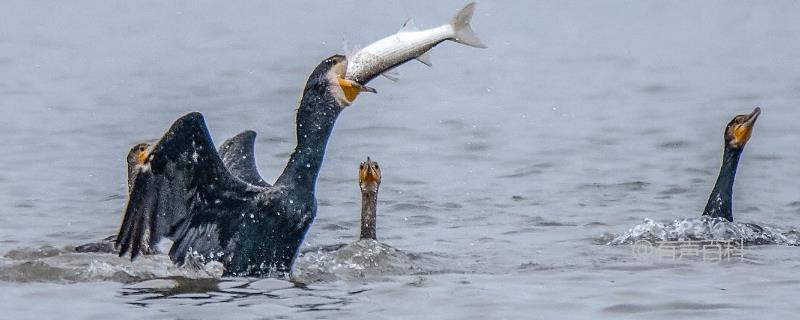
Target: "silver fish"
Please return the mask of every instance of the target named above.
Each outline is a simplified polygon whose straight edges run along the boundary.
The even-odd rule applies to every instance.
[[[472,2],[459,11],[448,23],[441,26],[425,30],[417,30],[409,20],[398,33],[389,36],[377,41],[347,57],[347,64],[345,79],[353,81],[363,85],[382,73],[389,78],[394,78],[384,73],[399,65],[412,59],[416,59],[425,64],[431,66],[430,58],[427,52],[438,44],[446,40],[450,40],[473,47],[482,48],[487,48],[474,33],[469,25],[476,4]]]

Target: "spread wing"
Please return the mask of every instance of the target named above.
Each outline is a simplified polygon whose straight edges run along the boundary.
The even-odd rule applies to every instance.
[[[215,149],[202,115],[196,112],[180,117],[153,147],[144,163],[137,167],[137,172],[131,188],[122,223],[116,241],[120,249],[120,256],[129,252],[132,260],[140,253],[154,247],[164,236],[180,242],[189,231],[196,233],[197,229],[231,230],[238,219],[225,217],[231,210],[224,210],[226,205],[236,207],[254,198],[259,189],[236,178],[229,173]]]
[[[254,151],[255,145],[256,131],[247,130],[225,141],[219,148],[219,153],[225,166],[231,174],[246,182],[257,186],[266,187],[270,186],[260,175],[257,169]]]

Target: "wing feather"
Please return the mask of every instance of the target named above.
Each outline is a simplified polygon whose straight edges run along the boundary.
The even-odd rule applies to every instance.
[[[246,182],[257,186],[268,187],[270,186],[261,176],[258,171],[255,160],[255,145],[256,131],[247,130],[225,141],[219,148],[219,153],[226,168],[235,176]]]

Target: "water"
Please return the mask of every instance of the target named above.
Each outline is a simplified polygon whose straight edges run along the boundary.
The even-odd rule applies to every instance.
[[[433,69],[413,61],[399,68],[401,82],[375,79],[378,95],[362,95],[338,120],[318,183],[320,210],[295,271],[299,281],[243,279],[187,280],[204,276],[174,269],[161,256],[130,263],[107,255],[68,254],[68,247],[114,234],[124,202],[125,179],[124,156],[131,144],[158,137],[179,114],[195,110],[203,112],[217,143],[247,128],[259,131],[256,150],[261,173],[270,181],[278,175],[294,142],[293,113],[306,76],[321,59],[342,51],[344,42],[364,45],[395,31],[410,16],[425,28],[443,23],[464,4],[460,1],[367,3],[359,1],[277,3],[147,2],[38,3],[6,1],[0,4],[0,111],[0,134],[6,143],[0,157],[0,290],[2,317],[36,319],[58,314],[68,318],[305,318],[553,318],[567,315],[571,318],[790,318],[797,313],[799,249],[788,242],[745,246],[745,262],[659,261],[634,257],[630,245],[605,245],[616,237],[643,237],[628,230],[675,230],[673,221],[698,217],[719,169],[723,126],[736,114],[747,113],[758,104],[764,111],[741,160],[735,188],[734,214],[738,222],[757,224],[796,242],[800,207],[800,174],[797,124],[800,87],[798,44],[800,5],[790,1],[735,3],[716,1],[689,3],[596,1],[592,2],[479,2],[472,26],[490,49],[480,50],[446,42],[432,50]],[[378,218],[379,243],[356,243],[359,199],[355,170],[367,156],[379,162],[383,171]]]

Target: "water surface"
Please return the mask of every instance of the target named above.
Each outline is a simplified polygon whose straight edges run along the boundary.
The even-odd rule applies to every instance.
[[[433,69],[413,61],[398,69],[403,79],[396,83],[380,78],[371,83],[379,95],[363,95],[341,115],[331,139],[317,187],[320,209],[295,272],[307,276],[303,282],[246,279],[200,280],[161,277],[176,275],[165,261],[141,261],[133,265],[109,256],[74,256],[62,248],[114,234],[125,199],[124,155],[132,144],[159,136],[177,116],[190,111],[202,111],[217,143],[247,128],[258,131],[256,151],[261,172],[270,182],[280,173],[294,142],[294,113],[305,79],[319,60],[343,50],[344,43],[365,45],[394,31],[410,16],[424,28],[445,22],[463,2],[392,1],[383,3],[303,1],[290,3],[163,1],[50,3],[6,1],[0,4],[0,133],[6,144],[0,155],[0,253],[8,256],[0,260],[0,308],[6,318],[35,319],[60,314],[75,318],[230,318],[253,319],[292,318],[554,318],[568,314],[572,318],[789,318],[797,313],[799,249],[785,244],[747,246],[745,262],[659,261],[636,259],[627,245],[607,246],[608,235],[619,235],[649,219],[662,223],[699,216],[716,177],[722,150],[722,128],[734,116],[760,105],[764,111],[739,165],[733,205],[737,219],[789,232],[798,227],[800,178],[797,120],[800,116],[799,4],[789,1],[734,3],[719,1],[689,3],[602,1],[479,2],[472,27],[490,48],[483,51],[447,42],[432,50]],[[357,163],[369,156],[382,166],[378,235],[382,243],[354,249],[360,197],[356,180]],[[158,280],[144,282],[115,272],[122,270]],[[342,257],[323,248],[350,244]],[[370,252],[372,261],[354,259]]]

